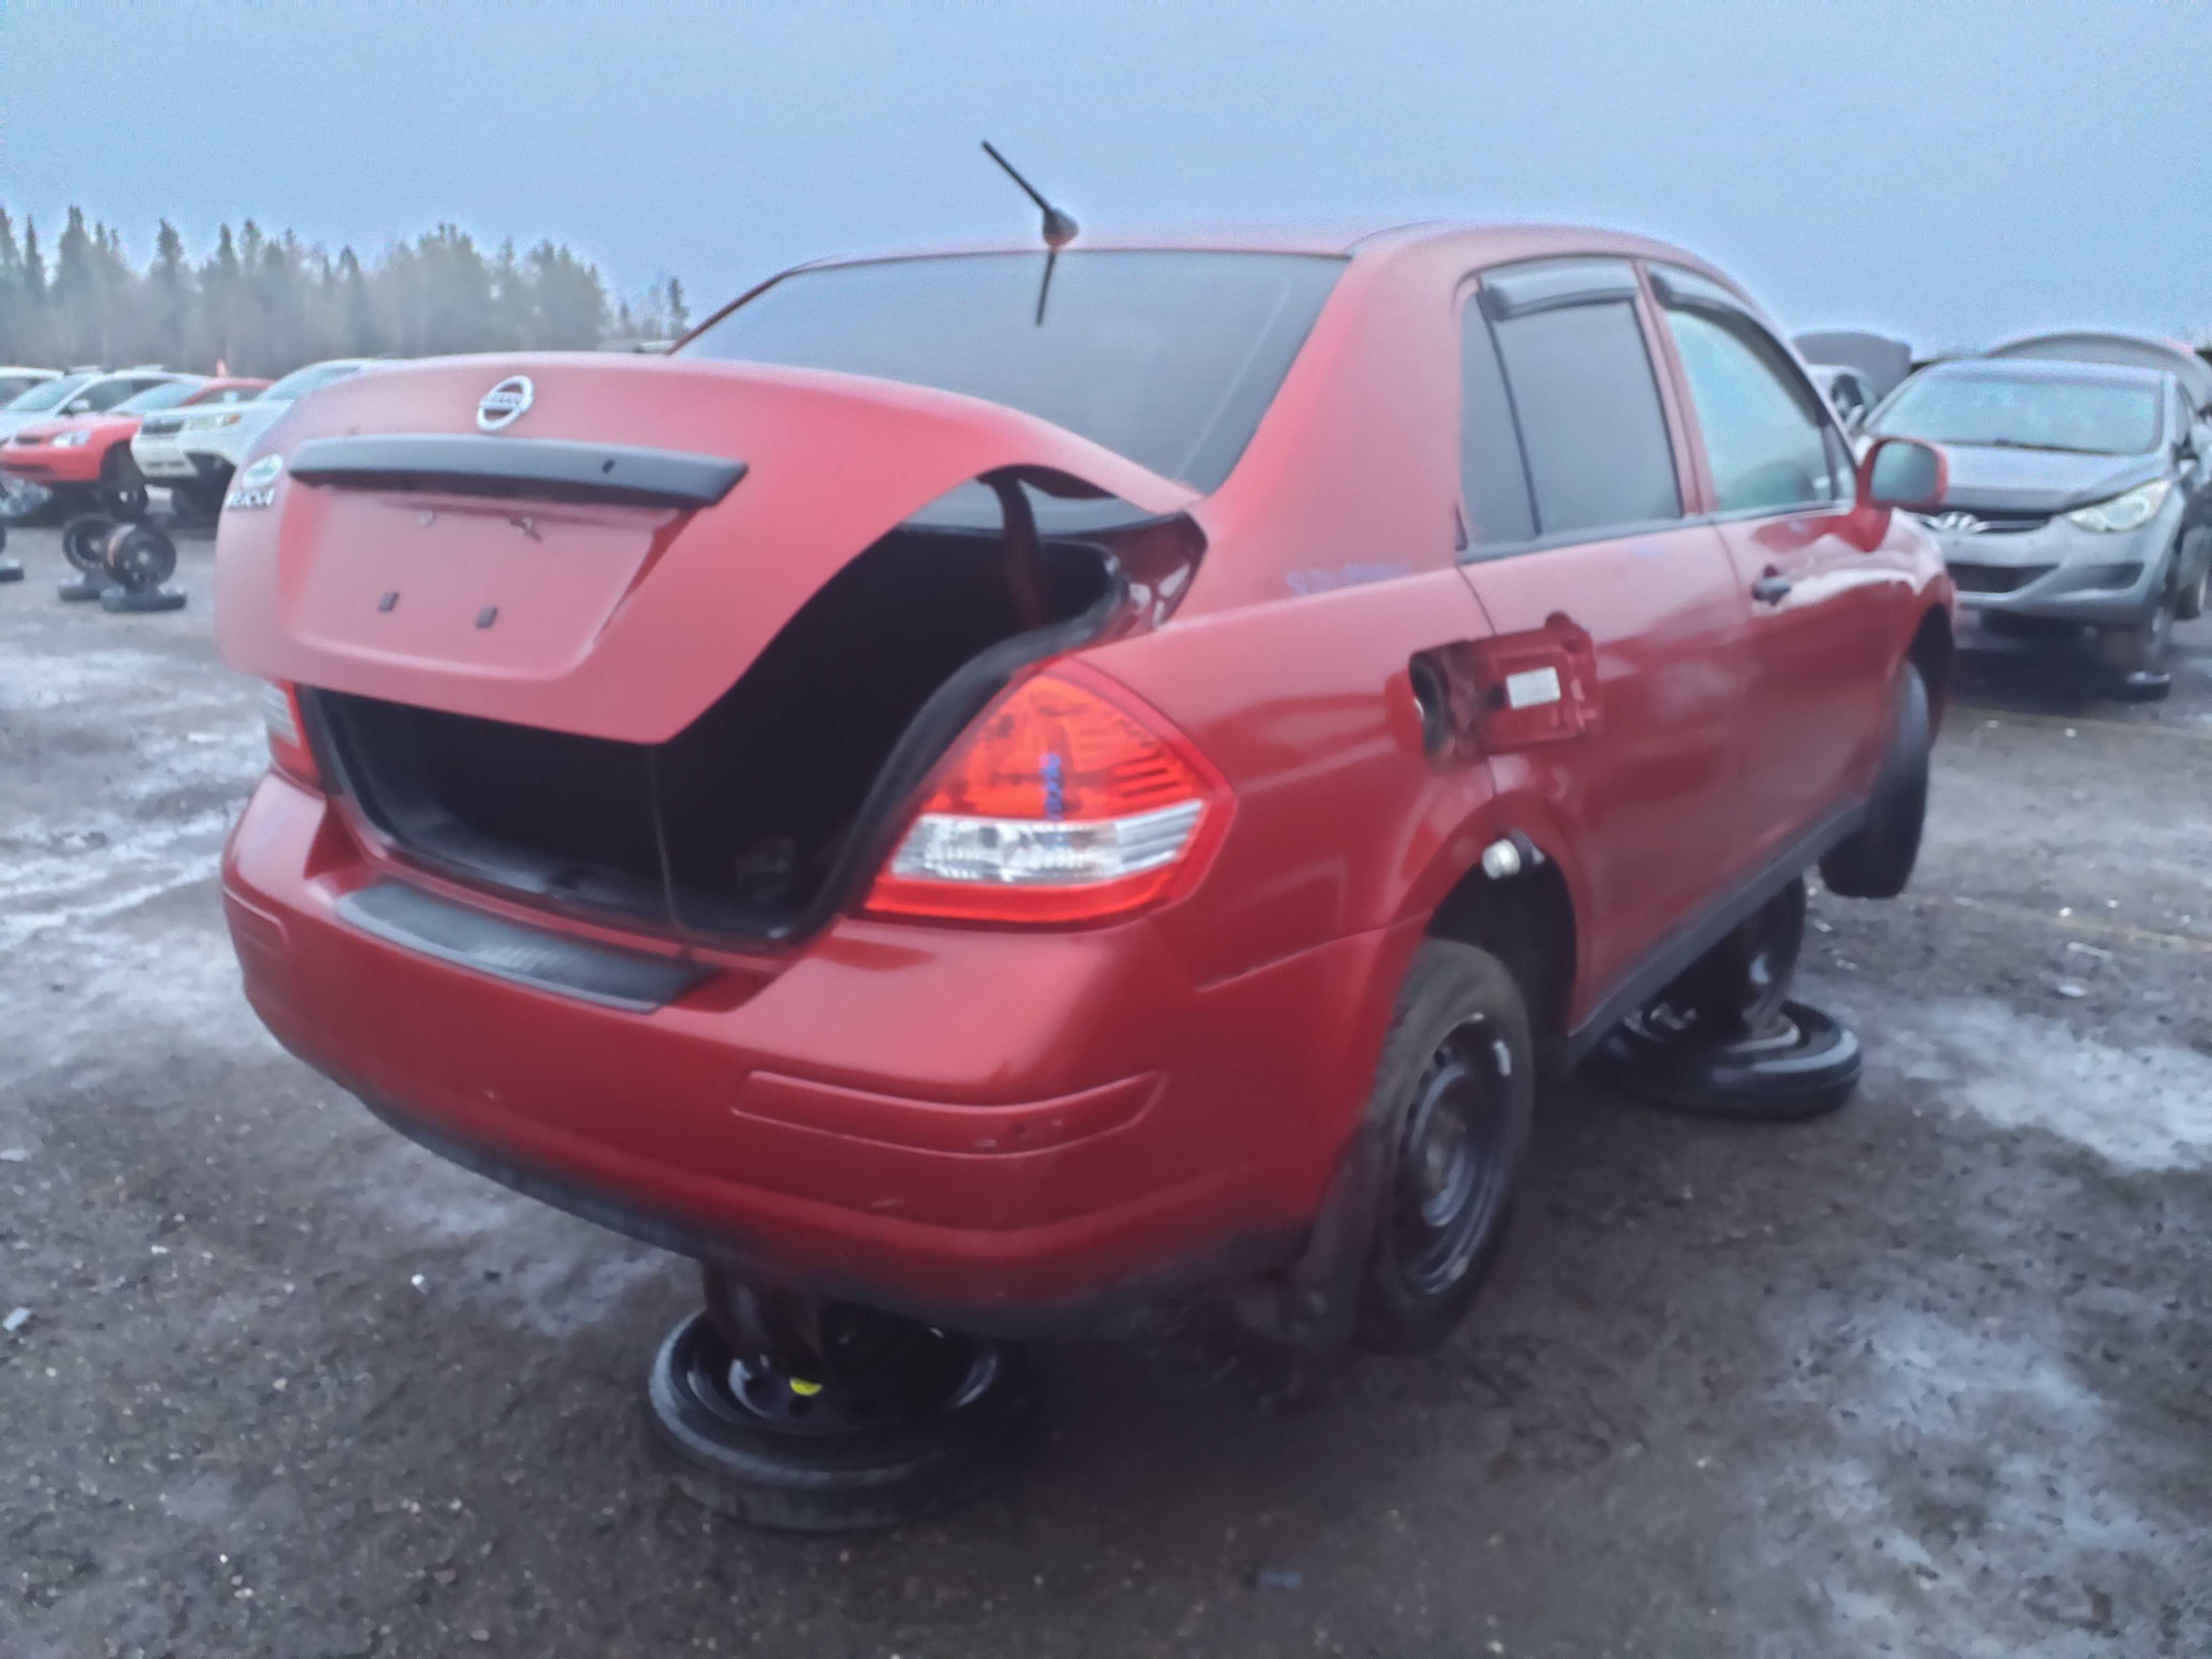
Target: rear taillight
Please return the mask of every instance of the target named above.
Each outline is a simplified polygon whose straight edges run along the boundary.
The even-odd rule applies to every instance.
[[[271,760],[276,769],[311,788],[321,788],[319,769],[308,743],[295,688],[288,682],[270,682],[264,684],[262,702]]]
[[[1121,915],[1188,890],[1225,828],[1231,800],[1220,775],[1161,718],[1103,680],[1081,670],[1061,670],[1032,678],[1013,689],[977,723],[945,766],[866,901],[870,912],[988,921],[1066,924]]]

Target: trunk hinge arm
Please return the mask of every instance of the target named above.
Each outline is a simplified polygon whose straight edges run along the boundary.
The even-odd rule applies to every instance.
[[[1012,469],[1001,469],[984,476],[982,481],[993,489],[1001,507],[1006,579],[1021,632],[1029,632],[1042,626],[1046,618],[1043,570],[1036,519],[1025,489]]]

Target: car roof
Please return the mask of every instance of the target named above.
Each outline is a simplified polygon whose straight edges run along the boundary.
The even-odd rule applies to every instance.
[[[2019,337],[1991,349],[1985,356],[1999,358],[2083,362],[2127,364],[2170,372],[2180,380],[2195,406],[2212,408],[2212,365],[2181,341],[2107,331],[2074,330]]]
[[[1929,366],[1922,374],[1948,377],[1966,373],[2028,381],[2051,381],[2100,383],[2159,388],[2173,378],[2165,371],[2145,367],[2067,360],[1980,356],[1950,359]]]
[[[179,372],[149,368],[95,372],[88,376],[88,383],[96,383],[112,379],[152,380],[157,382],[195,379],[198,377]]]
[[[1486,246],[1504,258],[1545,258],[1527,250],[1532,240],[1547,245],[1550,252],[1658,258],[1705,270],[1706,262],[1682,249],[1639,235],[1598,228],[1534,222],[1405,219],[1372,216],[1334,221],[1183,223],[1164,227],[1085,231],[1066,252],[1176,251],[1303,254],[1356,258],[1379,258],[1407,249],[1457,240],[1465,242],[1474,262],[1482,264]],[[799,269],[974,254],[1042,253],[1038,239],[1030,236],[884,250],[811,260]]]

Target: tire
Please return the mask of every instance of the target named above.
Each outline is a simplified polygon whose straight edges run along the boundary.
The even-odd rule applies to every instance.
[[[1759,1029],[1784,1005],[1794,978],[1806,930],[1807,890],[1802,877],[1797,878],[1698,960],[1662,997],[1685,1010],[1705,1031],[1734,1036]]]
[[[120,522],[137,523],[147,518],[151,502],[147,483],[125,445],[118,444],[103,463],[96,495],[101,512]]]
[[[956,1382],[944,1399],[921,1411],[891,1388],[872,1419],[854,1414],[867,1402],[850,1389],[841,1395],[752,1360],[741,1367],[727,1341],[703,1309],[681,1322],[664,1340],[649,1374],[645,1412],[651,1443],[679,1490],[710,1510],[766,1528],[817,1533],[885,1528],[921,1520],[976,1495],[1010,1469],[1026,1444],[1036,1398],[1026,1354],[1016,1346],[932,1330],[928,1336],[961,1347]],[[845,1415],[827,1427],[798,1414],[816,1401],[831,1401]]]
[[[1927,688],[1917,668],[1908,662],[1904,668],[1896,725],[1863,823],[1821,859],[1819,866],[1828,889],[1840,896],[1871,899],[1891,899],[1903,891],[1914,869],[1924,826],[1933,732]]]
[[[2174,597],[2170,588],[2143,617],[2133,623],[2099,630],[2099,649],[2108,669],[2118,678],[2117,695],[2128,701],[2145,702],[2163,699],[2171,690],[2171,678],[2167,670],[2175,613]]]
[[[100,544],[105,573],[130,593],[149,593],[158,589],[174,572],[177,562],[175,545],[167,533],[152,525],[126,523],[113,529]]]
[[[218,516],[222,502],[221,493],[199,483],[182,481],[168,484],[172,516],[179,526],[198,527],[212,523]]]
[[[83,576],[107,580],[104,550],[108,538],[116,528],[115,522],[99,514],[88,514],[71,520],[64,526],[61,538],[63,551],[70,564]]]
[[[1443,1341],[1464,1318],[1503,1245],[1522,1172],[1533,1117],[1537,1058],[1522,985],[1499,958],[1471,945],[1431,938],[1421,945],[1401,989],[1366,1117],[1381,1156],[1355,1323],[1355,1338],[1370,1350],[1397,1353],[1425,1352]]]
[[[1613,1085],[1652,1103],[1689,1115],[1763,1121],[1800,1121],[1834,1111],[1846,1102],[1856,1089],[1862,1066],[1862,1049],[1855,1031],[1823,1011],[1798,1001],[1785,1001],[1761,1030],[1715,1043],[1680,1036],[1639,1014],[1623,1024],[1599,1049],[1600,1066]]]
[[[2204,614],[2212,598],[2212,526],[2201,526],[2184,537],[2176,562],[2178,574],[2173,607],[2176,618],[2184,621],[2196,620]]]

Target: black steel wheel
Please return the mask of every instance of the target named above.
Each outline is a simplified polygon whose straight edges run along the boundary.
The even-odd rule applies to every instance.
[[[1616,1087],[1657,1105],[1691,1115],[1759,1121],[1795,1121],[1831,1112],[1844,1104],[1856,1088],[1862,1066],[1862,1049],[1855,1031],[1832,1015],[1801,1001],[1786,1000],[1756,1029],[1718,1039],[1657,1006],[1630,1018],[1598,1050],[1596,1064]]]
[[[866,1357],[853,1353],[836,1376],[814,1359],[735,1348],[705,1310],[680,1322],[662,1344],[647,1381],[647,1416],[653,1443],[678,1488],[708,1509],[779,1531],[830,1532],[886,1527],[919,1520],[975,1496],[1010,1469],[1024,1447],[1036,1397],[1026,1353],[1014,1344],[878,1316],[868,1334]]]
[[[108,574],[104,558],[106,539],[116,527],[114,521],[100,514],[88,514],[71,520],[64,527],[61,538],[63,550],[70,565],[83,575],[105,580]]]
[[[1508,1128],[1502,1101],[1501,1060],[1485,1020],[1476,1017],[1455,1028],[1438,1046],[1416,1085],[1396,1154],[1389,1219],[1395,1269],[1409,1290],[1420,1296],[1437,1295],[1463,1278],[1480,1243],[1492,1233],[1508,1198]]]
[[[1486,951],[1455,941],[1431,939],[1422,945],[1403,987],[1366,1121],[1376,1170],[1370,1243],[1355,1322],[1362,1344],[1386,1352],[1421,1352],[1442,1342],[1463,1319],[1494,1261],[1508,1229],[1532,1120],[1535,1066],[1532,1030],[1521,986],[1504,963]]]
[[[150,504],[149,489],[133,466],[127,471],[109,468],[97,488],[96,496],[102,512],[116,520],[137,523],[148,515]]]
[[[1753,1031],[1765,1024],[1784,1001],[1795,975],[1806,930],[1807,892],[1802,877],[1795,879],[1691,966],[1662,998],[1716,1036]]]
[[[127,524],[115,527],[106,538],[102,548],[104,567],[107,574],[131,593],[143,593],[155,591],[175,570],[177,561],[175,544],[165,532],[151,525]]]

